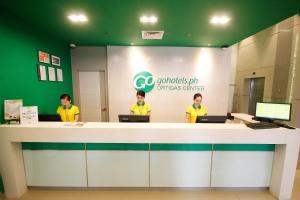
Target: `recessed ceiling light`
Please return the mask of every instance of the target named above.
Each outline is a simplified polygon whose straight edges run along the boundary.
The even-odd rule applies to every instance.
[[[70,14],[68,17],[69,20],[76,23],[84,23],[88,21],[87,15],[86,17],[84,14]]]
[[[231,19],[229,18],[231,17],[225,16],[215,16],[211,18],[210,23],[216,25],[224,25],[228,24]]]
[[[141,16],[140,18],[140,22],[143,23],[148,23],[153,24],[157,22],[158,20],[156,16]]]

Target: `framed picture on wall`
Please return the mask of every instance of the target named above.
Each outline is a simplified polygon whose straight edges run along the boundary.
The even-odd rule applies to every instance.
[[[48,69],[49,81],[56,81],[56,72],[55,68],[51,67],[48,67]]]
[[[46,81],[47,80],[46,67],[47,66],[42,65],[38,65],[38,77],[40,81]]]
[[[57,71],[57,81],[59,82],[63,82],[63,73],[62,69],[56,69]]]
[[[45,63],[49,64],[50,62],[50,55],[48,53],[40,51],[38,51],[38,56],[39,62],[44,63]]]
[[[20,118],[20,109],[23,105],[23,101],[22,99],[19,99],[15,100],[5,100],[4,103],[4,114],[5,112],[4,118],[6,121],[15,120],[19,120]]]
[[[59,57],[52,55],[51,58],[52,61],[52,65],[59,66],[60,66],[60,57]]]

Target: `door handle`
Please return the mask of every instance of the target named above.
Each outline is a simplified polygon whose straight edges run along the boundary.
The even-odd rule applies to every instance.
[[[101,111],[106,111],[106,108],[102,108],[104,109],[101,109]]]

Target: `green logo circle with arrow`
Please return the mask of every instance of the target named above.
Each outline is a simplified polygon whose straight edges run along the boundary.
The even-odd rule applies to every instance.
[[[137,91],[141,90],[145,92],[146,93],[147,93],[154,89],[155,83],[153,76],[150,72],[144,71],[142,72],[140,72],[134,76],[133,83],[134,81],[134,87]]]

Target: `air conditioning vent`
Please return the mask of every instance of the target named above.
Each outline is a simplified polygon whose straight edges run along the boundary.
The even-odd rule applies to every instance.
[[[144,39],[161,40],[163,38],[164,32],[165,31],[142,31],[142,38]]]

